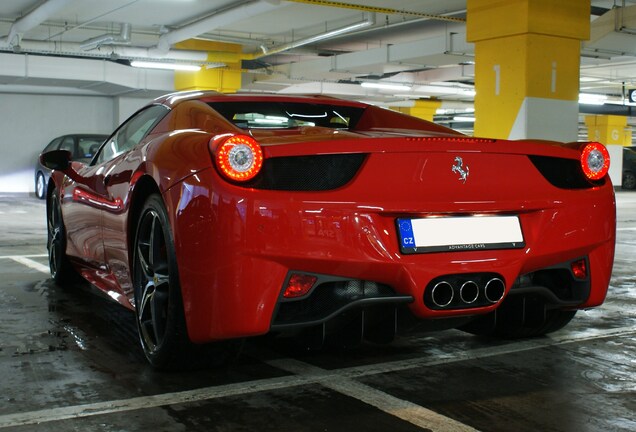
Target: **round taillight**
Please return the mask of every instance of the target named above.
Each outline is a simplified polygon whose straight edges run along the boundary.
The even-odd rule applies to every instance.
[[[245,135],[233,135],[228,138],[217,148],[216,155],[216,159],[220,172],[229,179],[235,181],[247,181],[254,178],[259,172],[262,166],[263,160],[263,154],[260,145],[252,137]]]
[[[580,160],[583,171],[586,177],[591,180],[598,180],[604,177],[608,173],[610,162],[609,152],[603,144],[596,142],[590,142],[583,147]]]

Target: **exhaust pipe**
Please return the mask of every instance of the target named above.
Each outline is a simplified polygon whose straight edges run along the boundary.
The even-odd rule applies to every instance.
[[[484,290],[485,296],[488,301],[493,304],[499,302],[503,297],[505,293],[505,284],[501,279],[497,278],[491,278],[486,284]]]
[[[452,301],[454,297],[454,291],[452,286],[449,282],[441,281],[434,285],[431,291],[431,299],[434,305],[441,308],[447,307]]]
[[[478,299],[479,295],[479,287],[476,282],[471,280],[463,283],[459,290],[459,294],[462,301],[466,304],[472,304]]]

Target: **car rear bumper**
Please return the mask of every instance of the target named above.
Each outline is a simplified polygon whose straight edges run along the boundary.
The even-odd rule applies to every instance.
[[[549,302],[556,308],[585,308],[602,304],[606,294],[613,262],[615,237],[615,216],[614,193],[610,182],[592,189],[568,191],[548,186],[547,198],[527,200],[504,199],[498,202],[444,203],[393,202],[388,198],[371,205],[349,199],[345,190],[309,193],[258,191],[232,186],[220,180],[214,169],[208,169],[186,179],[164,194],[172,223],[189,336],[196,342],[264,334],[272,330],[314,324],[329,319],[348,308],[385,304],[406,304],[413,315],[422,319],[468,316],[491,312],[511,293],[527,291],[534,285],[522,276],[555,266],[567,270],[570,262],[584,258],[588,266],[587,280],[573,288],[576,292],[565,299],[559,294]],[[523,249],[479,250],[404,255],[400,252],[396,218],[466,214],[519,214],[525,242]],[[485,284],[493,278],[500,278],[505,286],[502,299],[434,308],[426,298],[436,281],[448,278],[461,286],[467,276],[477,275],[480,296]],[[326,305],[313,312],[284,300],[281,295],[291,273],[317,274],[324,282],[305,297],[292,302],[306,301],[318,292],[327,292],[320,301]],[[344,289],[350,281],[371,287],[338,297],[335,291]],[[294,306],[302,311],[294,316]],[[581,296],[582,285],[588,292]]]

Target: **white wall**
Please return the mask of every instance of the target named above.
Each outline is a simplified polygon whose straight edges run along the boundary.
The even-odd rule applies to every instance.
[[[120,122],[149,101],[148,99],[99,96],[74,96],[23,94],[0,94],[0,192],[34,192],[33,168],[37,157],[46,144],[58,136],[70,133],[111,133]]]
[[[124,121],[138,110],[144,106],[151,102],[151,99],[143,98],[121,97],[115,97],[113,101],[114,114],[114,119],[117,125],[121,124]]]

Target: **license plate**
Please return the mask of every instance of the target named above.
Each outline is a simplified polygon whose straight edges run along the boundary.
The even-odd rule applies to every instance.
[[[518,216],[468,216],[466,217],[436,217],[415,219],[405,218],[398,218],[396,222],[399,235],[401,253],[405,254],[439,252],[472,251],[498,249],[510,249],[521,248],[525,246],[522,230]]]

